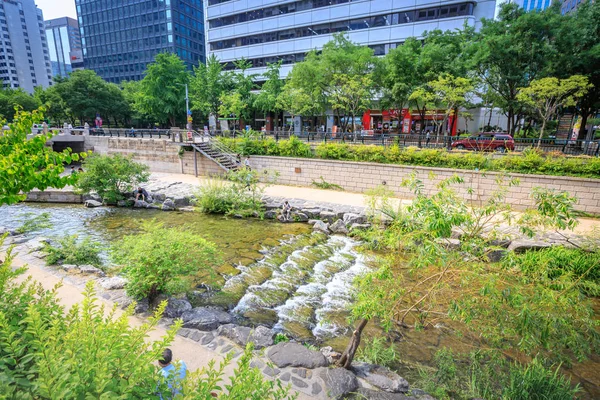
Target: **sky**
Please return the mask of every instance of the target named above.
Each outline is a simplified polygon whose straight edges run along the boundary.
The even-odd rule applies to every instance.
[[[75,0],[35,0],[36,5],[43,11],[44,20],[48,20],[67,16],[76,19],[77,17],[75,7]]]

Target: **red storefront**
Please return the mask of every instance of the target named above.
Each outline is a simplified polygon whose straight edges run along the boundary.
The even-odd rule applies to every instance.
[[[433,113],[425,115],[424,121],[421,121],[421,115],[415,110],[401,109],[403,110],[391,109],[388,110],[367,110],[362,116],[363,129],[371,134],[378,133],[382,133],[407,134],[420,132],[423,128],[424,123],[424,131],[431,130],[429,131],[434,132],[436,128],[434,121],[442,121],[444,118],[444,114],[440,113],[433,114]],[[450,116],[447,121],[446,132],[451,132],[452,137],[456,135],[457,127],[454,116]]]

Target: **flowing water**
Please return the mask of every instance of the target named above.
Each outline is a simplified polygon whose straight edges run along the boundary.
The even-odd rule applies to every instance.
[[[224,307],[237,316],[239,323],[267,324],[297,339],[315,341],[341,351],[346,345],[350,334],[346,308],[352,300],[352,281],[356,275],[368,270],[368,260],[355,249],[359,243],[349,238],[312,233],[308,224],[283,224],[270,221],[242,220],[204,214],[116,208],[87,209],[81,206],[67,205],[42,205],[21,204],[0,207],[0,226],[15,230],[26,220],[45,212],[50,214],[51,227],[24,235],[52,238],[74,234],[83,237],[87,236],[108,246],[125,235],[143,232],[145,223],[152,222],[193,231],[216,244],[223,254],[223,264],[216,269],[220,289],[212,290],[203,284],[205,276],[191,276],[197,287],[189,298],[195,306],[208,305]],[[483,345],[474,335],[459,336],[446,329],[428,329],[423,331],[403,330],[391,332],[400,361],[398,371],[412,383],[419,379],[418,365],[431,365],[435,352],[442,347],[449,347],[460,353],[467,353]],[[594,354],[591,359],[566,370],[578,382],[582,382],[584,387],[583,399],[600,398],[599,357]],[[372,337],[384,334],[374,323],[369,323],[363,336]]]

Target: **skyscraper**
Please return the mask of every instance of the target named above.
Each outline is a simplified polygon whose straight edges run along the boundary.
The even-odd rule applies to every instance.
[[[65,17],[56,19],[45,21],[45,27],[49,50],[52,72],[52,76],[66,76],[74,70],[83,69],[83,62],[81,42],[81,38],[77,21],[68,17]]]
[[[250,72],[260,74],[266,71],[266,64],[283,60],[282,75],[286,76],[294,63],[303,60],[307,51],[320,48],[331,39],[334,32],[347,32],[350,39],[357,44],[371,46],[377,55],[383,55],[410,37],[422,37],[425,32],[437,29],[446,30],[461,29],[465,23],[477,27],[481,18],[494,18],[496,0],[460,1],[447,1],[365,0],[360,1],[336,0],[265,1],[261,0],[208,0],[206,7],[208,53],[214,54],[231,69],[233,61],[244,58],[250,61],[254,67]]]
[[[171,52],[177,54],[189,68],[201,62],[205,62],[205,50],[204,17],[202,0],[75,0],[82,41],[84,64],[86,69],[92,69],[107,81],[117,83],[124,80],[142,80],[146,66],[154,60],[155,55],[161,52]]]
[[[517,0],[516,3],[521,6],[527,11],[531,11],[536,10],[540,11],[545,9],[549,7],[552,3],[552,0]]]
[[[43,17],[41,10],[37,8],[33,0],[5,0],[0,3],[0,79],[4,87],[15,88],[21,88],[32,94],[34,87],[41,85],[45,87],[51,84],[52,74],[47,44],[45,35]]]

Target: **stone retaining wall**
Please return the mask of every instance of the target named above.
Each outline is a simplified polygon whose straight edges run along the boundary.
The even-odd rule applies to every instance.
[[[40,191],[36,190],[28,193],[26,200],[28,202],[57,203],[72,203],[79,204],[83,203],[82,195],[78,195],[69,190],[58,190],[48,189],[50,190]]]
[[[90,150],[96,153],[105,155],[112,154],[132,155],[134,160],[148,165],[151,171],[155,172],[176,173],[195,174],[194,157],[194,153],[190,151],[185,152],[183,158],[180,158],[178,154],[180,147],[165,139],[118,138],[104,137],[86,137],[85,146],[86,151]],[[215,175],[223,173],[222,169],[212,161],[197,153],[197,167],[198,175],[203,176]]]
[[[383,184],[402,198],[412,198],[412,193],[408,188],[401,186],[403,180],[409,177],[413,173],[423,182],[425,193],[437,192],[436,186],[439,182],[454,175],[462,176],[464,183],[456,186],[458,193],[466,199],[476,204],[487,199],[497,186],[497,179],[504,175],[494,172],[482,172],[437,168],[407,166],[371,163],[294,158],[254,156],[250,158],[252,167],[260,171],[267,170],[279,172],[278,183],[303,186],[311,186],[313,181],[320,181],[320,176],[327,182],[339,185],[346,191],[363,192]],[[520,185],[507,188],[506,201],[517,208],[525,208],[534,205],[531,196],[532,188],[537,187],[566,191],[578,198],[577,210],[600,215],[600,180],[584,178],[534,175],[512,173],[508,176],[519,179]],[[469,188],[473,188],[473,194],[468,193]]]

